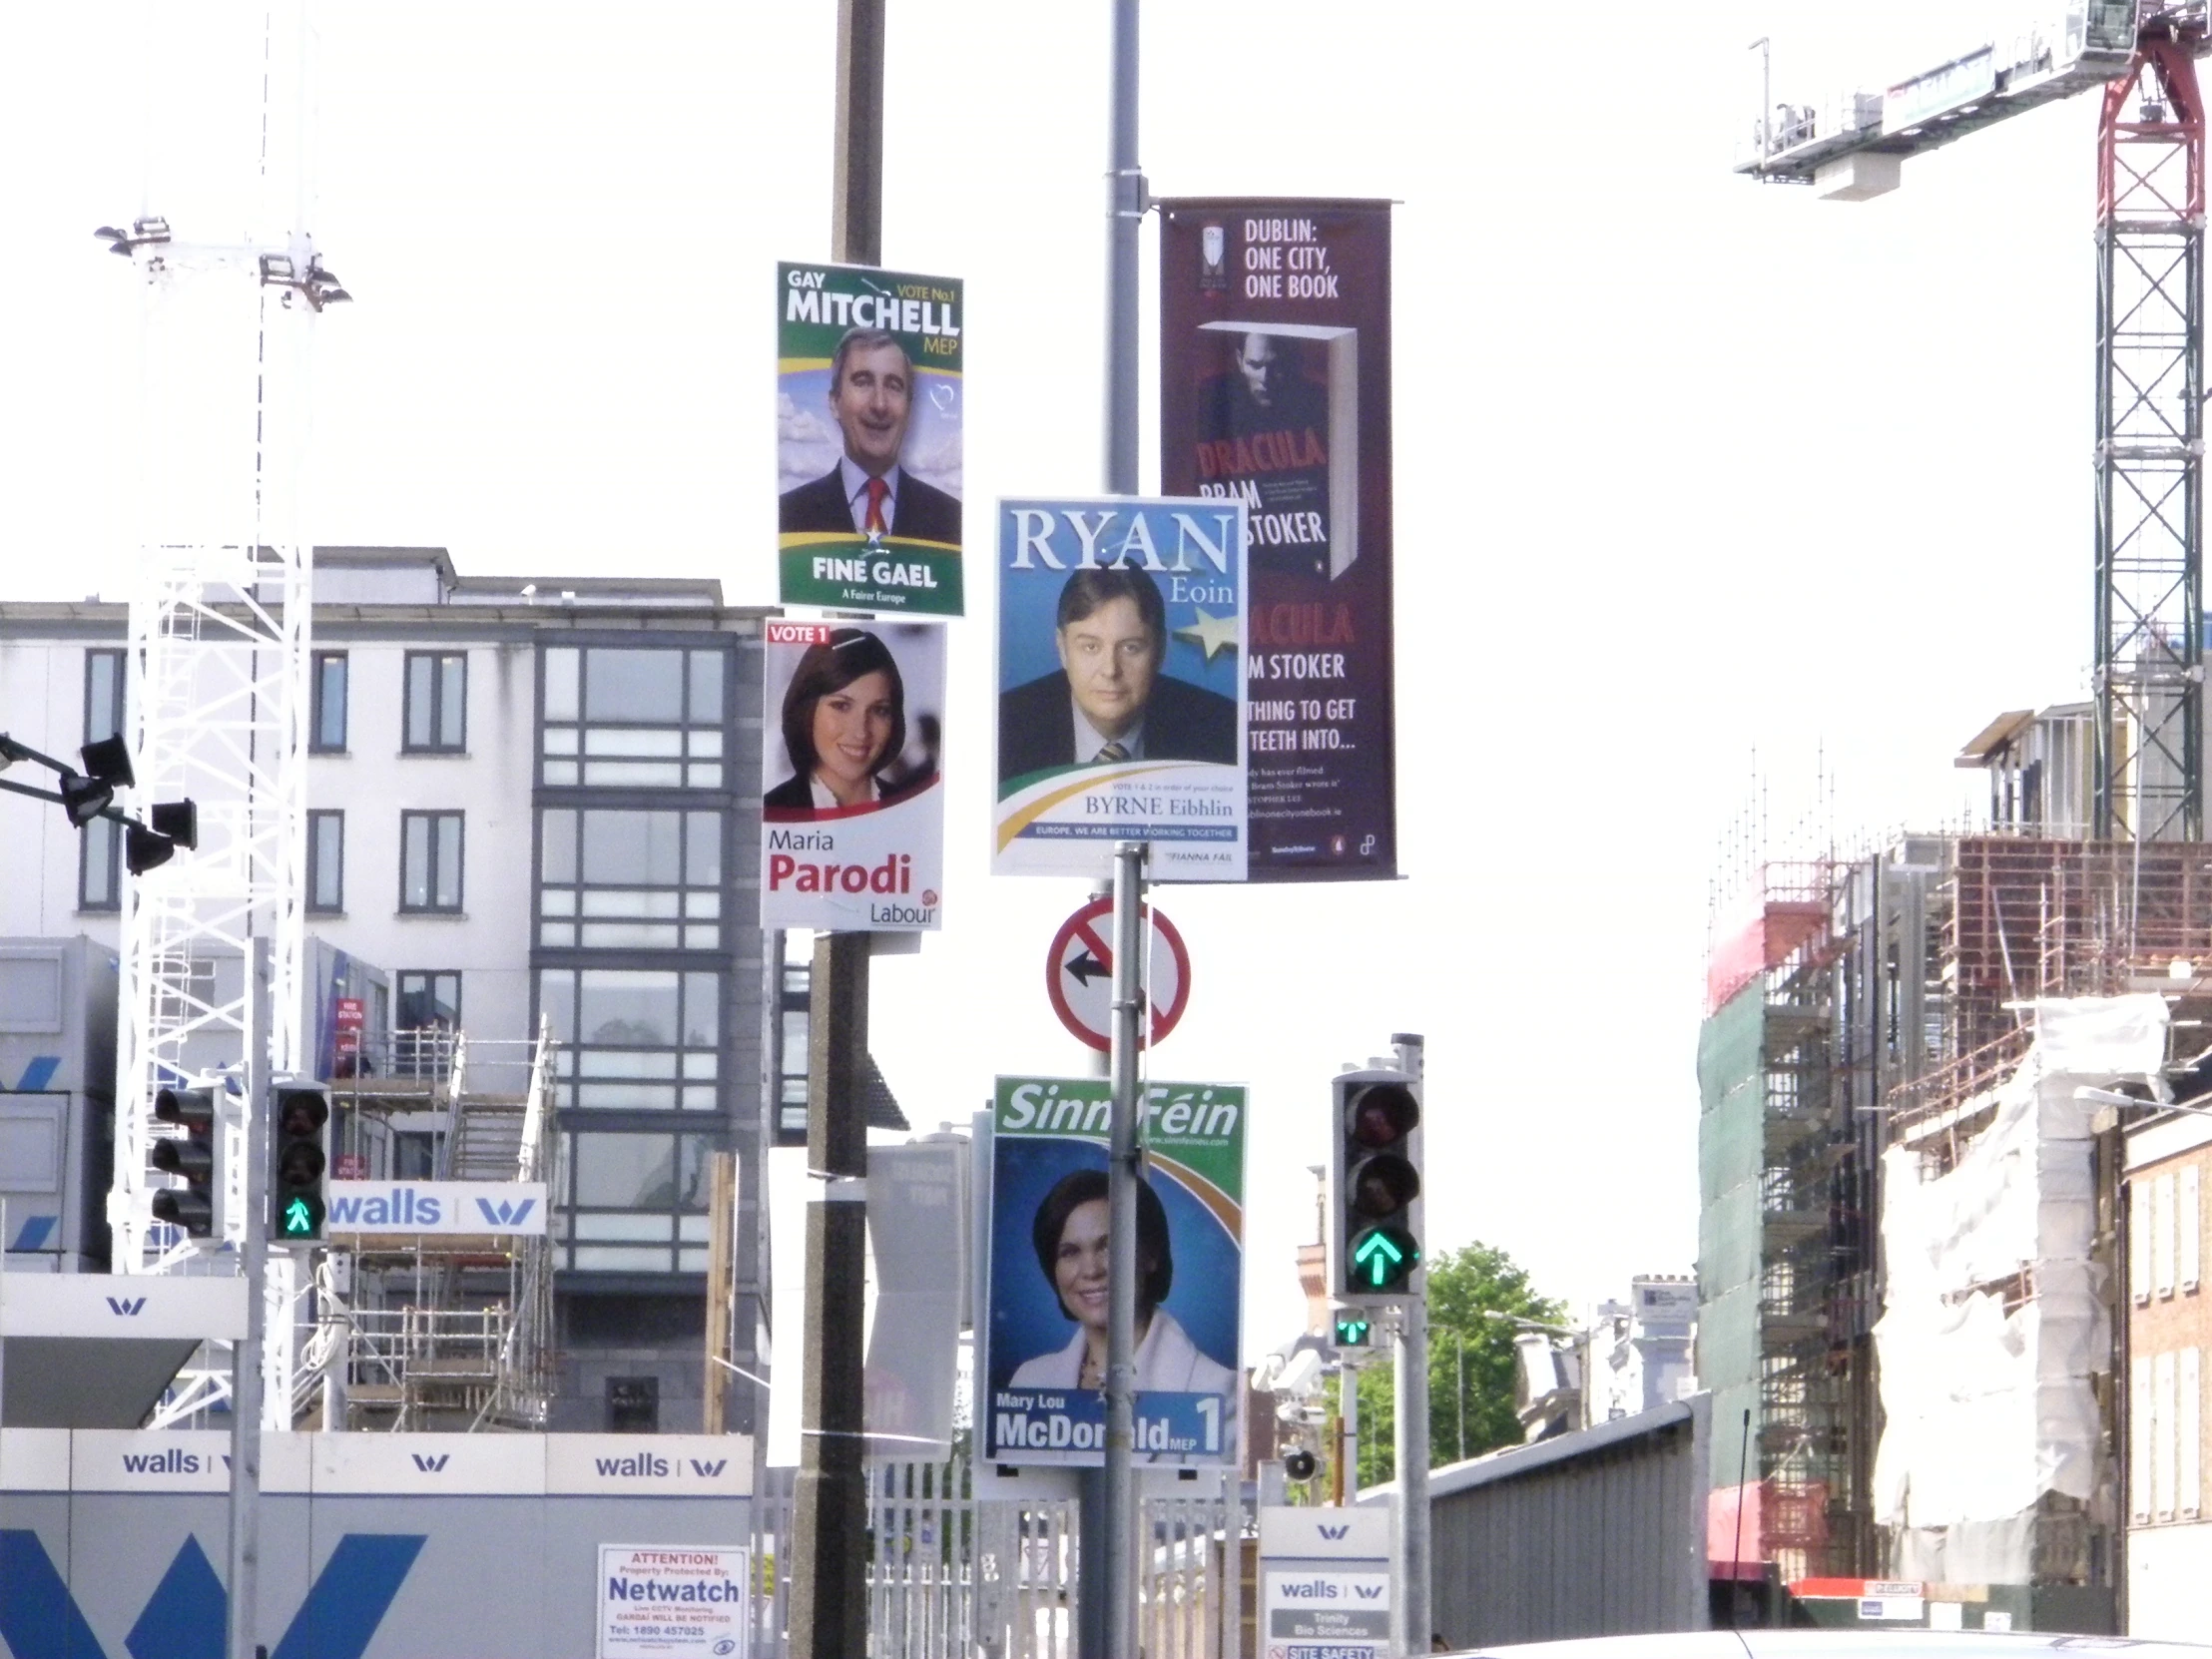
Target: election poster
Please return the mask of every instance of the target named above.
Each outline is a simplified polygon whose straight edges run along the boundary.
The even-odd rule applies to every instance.
[[[780,593],[783,604],[949,616],[962,615],[963,283],[958,279],[907,275],[863,267],[783,263],[778,267],[778,458]]]
[[[935,623],[880,621],[865,626],[770,620],[763,623],[765,672],[761,835],[761,922],[765,927],[867,931],[932,931],[941,925],[945,630]]]
[[[1102,1464],[1108,1303],[1107,1154],[1111,1085],[1106,1079],[999,1078],[991,1121],[983,1410],[979,1412],[985,1461],[1009,1464]],[[1236,1465],[1242,1395],[1240,1336],[1246,1089],[1237,1085],[1150,1083],[1143,1098],[1146,1169],[1137,1204],[1136,1461],[1159,1466]]]
[[[1187,200],[1162,202],[1162,489],[1246,504],[1250,517],[1250,600],[1248,611],[1250,878],[1257,881],[1394,877],[1395,871],[1388,204],[1382,201]]]
[[[1247,509],[1238,499],[1108,497],[1001,501],[998,508],[998,703],[993,869],[997,873],[1105,876],[1117,841],[1148,841],[1153,879],[1242,881],[1247,867],[1244,714]]]
[[[741,1547],[600,1544],[599,1549],[597,1659],[747,1659],[750,1633],[749,1550]]]

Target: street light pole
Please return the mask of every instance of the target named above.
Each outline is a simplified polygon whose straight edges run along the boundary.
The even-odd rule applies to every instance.
[[[820,1183],[808,1213],[802,1460],[795,1498],[791,1646],[795,1659],[844,1659],[867,1651],[865,1576],[867,1502],[863,1403],[866,1151],[863,1094],[866,1066],[870,936],[864,932],[824,932],[816,936],[811,982],[808,1105],[809,1178]],[[831,258],[845,264],[880,265],[884,0],[839,0]]]
[[[1136,1655],[1134,1416],[1138,1183],[1141,1178],[1139,1054],[1146,1004],[1144,933],[1142,913],[1146,843],[1131,840],[1116,845],[1113,919],[1115,940],[1108,1193],[1109,1306],[1102,1518],[1108,1595],[1102,1624],[1106,1655]]]

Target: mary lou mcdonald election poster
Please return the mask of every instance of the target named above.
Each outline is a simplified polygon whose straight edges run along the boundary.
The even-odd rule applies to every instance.
[[[1010,1464],[1102,1464],[1108,1307],[1107,1140],[1112,1085],[1105,1079],[1020,1078],[997,1081],[991,1135],[983,1410],[979,1412],[986,1461]],[[1240,1085],[1151,1083],[1143,1103],[1147,1167],[1137,1204],[1135,1459],[1158,1466],[1236,1465],[1241,1401],[1241,1282],[1246,1090]]]
[[[817,623],[769,620],[764,623],[765,731],[762,748],[761,920],[766,927],[865,931],[931,931],[941,925],[945,642],[943,625],[923,622]]]
[[[788,264],[778,266],[778,425],[780,596],[784,604],[951,616],[962,615],[962,332],[965,322],[963,282],[857,267]]]
[[[1117,840],[1149,841],[1151,876],[1165,880],[1243,880],[1247,855],[1244,716],[1247,511],[1242,500],[1099,498],[1000,501],[998,512],[998,705],[994,873],[1104,876]]]

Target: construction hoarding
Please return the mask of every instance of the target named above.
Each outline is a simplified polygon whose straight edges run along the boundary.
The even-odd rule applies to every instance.
[[[780,593],[782,603],[951,616],[962,614],[963,282],[851,266],[785,264],[778,266],[778,458]]]
[[[1244,502],[1250,513],[1249,657],[1250,878],[1257,880],[1387,878],[1395,875],[1388,203],[1204,199],[1162,202],[1162,490]]]
[[[1107,1286],[1107,1146],[1111,1093],[1106,1079],[999,1078],[991,1127],[990,1179],[982,1430],[985,1460],[1008,1464],[1099,1465],[1103,1460]],[[1138,1204],[1136,1460],[1157,1466],[1235,1466],[1241,1401],[1241,1278],[1246,1089],[1238,1085],[1151,1083],[1143,1098],[1148,1167]]]
[[[998,706],[993,869],[998,873],[1106,876],[1117,840],[1149,841],[1153,878],[1242,881],[1248,868],[1243,727],[1247,512],[1241,500],[1098,498],[1000,501],[998,511]]]
[[[860,931],[917,931],[940,926],[943,825],[941,770],[946,708],[944,629],[936,624],[881,622],[862,627],[772,620],[764,623],[764,708],[780,725],[762,744],[761,904],[763,926]]]

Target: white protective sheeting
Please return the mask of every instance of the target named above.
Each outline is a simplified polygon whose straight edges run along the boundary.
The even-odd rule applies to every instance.
[[[2091,1155],[2095,1104],[2075,1100],[2077,1089],[2156,1077],[2165,1057],[2167,1011],[2158,995],[2038,1002],[2034,1044],[2013,1075],[1998,1088],[1994,1121],[1962,1151],[1950,1172],[1930,1180],[1923,1155],[1903,1146],[1885,1153],[1883,1235],[1888,1271],[1887,1305],[1875,1332],[1886,1425],[1874,1471],[1876,1520],[1900,1529],[1953,1528],[1985,1565],[2020,1569],[1982,1574],[1984,1580],[2025,1579],[2028,1528],[1988,1525],[2022,1516],[2048,1491],[2087,1501],[2098,1481],[2100,1426],[2090,1376],[2110,1369],[2110,1329],[2100,1298],[2103,1271],[2090,1260],[2095,1218]],[[1900,1549],[1924,1558],[1946,1547],[1941,1536],[1900,1534]]]

